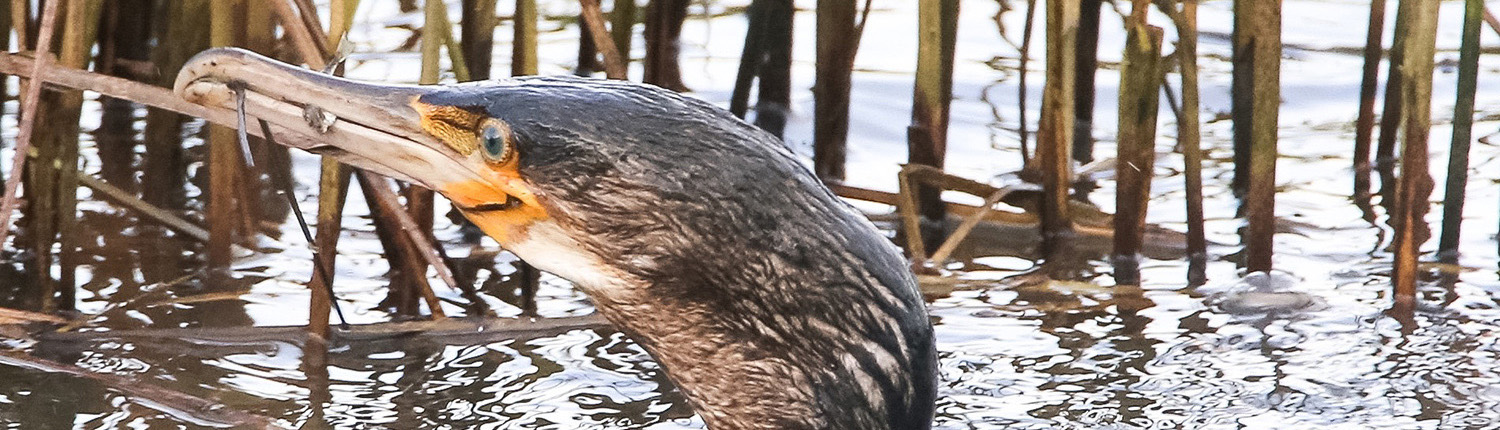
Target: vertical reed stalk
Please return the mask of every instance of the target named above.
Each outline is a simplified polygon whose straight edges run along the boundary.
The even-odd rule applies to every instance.
[[[76,271],[79,249],[77,206],[77,190],[79,186],[79,124],[83,101],[82,91],[66,91],[61,93],[61,101],[58,105],[57,125],[49,128],[59,149],[58,163],[53,164],[57,169],[57,210],[60,250],[59,261],[60,265],[59,292],[57,306],[44,308],[74,309],[74,295],[76,288]],[[67,68],[86,69],[90,63],[103,4],[99,2],[76,2],[69,2],[60,48],[59,64]]]
[[[514,24],[514,41],[512,45],[511,73],[513,76],[536,75],[538,71],[537,46],[537,9],[536,0],[515,0]]]
[[[1431,234],[1424,220],[1430,206],[1429,199],[1433,186],[1428,166],[1428,135],[1430,127],[1430,113],[1432,77],[1437,26],[1438,3],[1424,0],[1401,0],[1398,6],[1403,17],[1409,17],[1402,49],[1403,55],[1400,71],[1403,75],[1400,90],[1403,108],[1403,146],[1395,218],[1397,222],[1393,278],[1395,285],[1395,301],[1414,303],[1418,250]]]
[[[440,57],[444,38],[447,31],[446,8],[442,0],[426,0],[424,9],[426,20],[423,28],[421,46],[422,59],[419,83],[425,85],[438,84],[440,76]],[[406,186],[405,193],[408,210],[421,228],[428,230],[433,229],[434,213],[434,196],[432,191],[418,186]]]
[[[746,12],[749,23],[735,86],[732,93],[730,105],[732,113],[744,119],[748,107],[751,82],[758,80],[759,94],[756,101],[755,125],[779,137],[783,136],[786,122],[790,109],[790,84],[791,50],[794,6],[790,0],[754,0]]]
[[[1203,196],[1201,135],[1200,128],[1200,103],[1197,58],[1197,33],[1196,16],[1197,0],[1183,0],[1180,12],[1175,12],[1174,6],[1164,1],[1157,3],[1160,9],[1168,12],[1176,24],[1179,37],[1176,50],[1182,84],[1182,114],[1178,121],[1178,136],[1184,158],[1184,174],[1187,220],[1187,246],[1189,266],[1187,278],[1190,285],[1201,285],[1206,282],[1206,262],[1207,258]]]
[[[680,92],[688,91],[682,81],[679,62],[679,41],[682,28],[686,17],[690,0],[651,0],[647,7],[646,19],[644,31],[646,50],[643,61],[644,69],[643,82]],[[839,0],[838,3],[849,3],[852,11],[854,0]],[[852,32],[841,35],[847,38]],[[824,1],[819,1],[819,11]]]
[[[1482,0],[1466,0],[1466,5],[1459,63],[1458,83],[1445,189],[1442,224],[1438,252],[1440,261],[1452,264],[1458,261],[1460,231],[1468,177],[1468,166],[1472,132],[1480,47],[1480,27],[1484,6]]]
[[[599,66],[598,58],[599,54],[598,49],[595,45],[595,40],[588,25],[586,25],[584,14],[579,14],[578,19],[579,40],[576,63],[573,73],[578,76],[591,76],[598,70]]]
[[[1379,83],[1379,65],[1383,55],[1382,51],[1384,30],[1385,4],[1387,0],[1371,0],[1367,39],[1363,53],[1364,61],[1360,91],[1360,109],[1356,120],[1353,162],[1355,174],[1353,196],[1355,203],[1361,210],[1365,219],[1369,222],[1374,222],[1375,216],[1371,202],[1371,151],[1375,114],[1375,98]]]
[[[335,276],[337,249],[353,169],[329,157],[320,157],[320,172],[316,234],[313,244],[316,258],[314,272],[308,284],[310,294],[308,331],[314,338],[327,339],[330,333],[329,322],[334,303],[331,284]],[[358,7],[358,1],[331,0],[329,29],[327,36],[328,46],[337,46],[348,30],[350,21]],[[324,69],[326,52],[314,51],[301,54],[313,68]],[[311,28],[302,27],[300,31],[287,28],[288,35],[303,34],[309,38],[315,37]],[[290,20],[282,20],[283,27],[294,27],[298,24]],[[326,354],[326,349],[314,348],[316,354]],[[317,370],[326,374],[326,369]]]
[[[746,10],[747,26],[746,35],[735,83],[731,93],[731,99],[729,105],[730,112],[741,119],[745,118],[748,110],[750,89],[764,60],[764,44],[767,20],[766,16],[770,11],[771,0],[753,0]]]
[[[1380,204],[1387,214],[1395,214],[1397,181],[1395,170],[1397,163],[1395,152],[1403,115],[1404,104],[1401,97],[1404,76],[1399,70],[1404,61],[1405,40],[1408,31],[1409,13],[1398,4],[1392,42],[1389,54],[1389,69],[1379,127],[1380,133],[1377,140],[1375,167],[1381,179],[1381,185],[1378,192],[1381,197]],[[1395,229],[1396,217],[1392,216],[1386,221]]]
[[[959,0],[934,0],[921,3],[918,13],[918,56],[913,98],[912,120],[907,130],[909,163],[927,165],[941,169],[945,158],[953,80],[954,52],[956,43]],[[941,199],[941,189],[928,185],[918,187],[918,204],[923,216],[933,220],[944,220],[945,208]],[[935,235],[929,239],[942,240]]]
[[[53,258],[52,247],[56,236],[55,199],[55,178],[52,167],[57,151],[46,139],[47,132],[33,133],[36,123],[48,121],[58,101],[55,93],[42,93],[43,79],[25,80],[25,92],[21,100],[21,124],[16,139],[13,160],[0,209],[0,243],[4,243],[5,235],[9,234],[12,215],[17,207],[17,188],[24,183],[30,204],[26,206],[26,217],[22,219],[28,226],[33,257],[26,268],[27,273],[35,275],[33,296],[23,299],[29,304],[42,311],[51,311],[57,286],[51,275]],[[44,6],[41,34],[38,38],[36,54],[30,75],[35,77],[53,61],[51,49],[61,1],[52,1]],[[37,162],[26,163],[28,153],[34,149],[36,153]],[[26,242],[24,237],[16,240],[18,249]]]
[[[320,338],[327,339],[330,333],[329,322],[333,299],[329,282],[333,279],[337,252],[336,248],[342,228],[342,218],[351,178],[352,168],[336,161],[330,157],[322,157],[321,161],[317,228],[314,246],[317,251],[318,261],[313,262],[317,268],[313,272],[323,271],[322,276],[314,275],[309,282],[309,290],[311,295],[309,311],[310,316],[309,332]]]
[[[329,4],[330,12],[329,11],[330,19],[327,32],[328,38],[328,45],[336,51],[344,35],[348,30],[355,12],[358,9],[359,0],[330,0]]]
[[[1093,161],[1094,140],[1092,136],[1095,94],[1095,78],[1097,66],[1099,30],[1100,30],[1101,0],[1080,0],[1080,10],[1079,31],[1076,39],[1075,106],[1075,117],[1072,150],[1072,158],[1080,163],[1085,164]]]
[[[1030,169],[1035,168],[1031,162],[1030,153],[1028,149],[1028,142],[1030,138],[1027,103],[1029,86],[1027,82],[1027,78],[1029,73],[1030,49],[1033,32],[1036,6],[1037,0],[1027,0],[1022,40],[1019,52],[1017,99],[1018,109],[1018,136],[1020,153],[1023,163],[1023,169]]]
[[[1041,115],[1038,123],[1036,156],[1042,176],[1043,196],[1041,207],[1041,227],[1043,239],[1043,253],[1049,261],[1061,256],[1063,246],[1059,243],[1071,235],[1072,225],[1069,207],[1069,193],[1072,174],[1070,160],[1074,115],[1074,92],[1076,65],[1076,38],[1080,15],[1079,3],[1067,1],[1047,1],[1046,6],[1046,66]]]
[[[814,114],[814,170],[819,177],[825,180],[841,181],[844,177],[849,114],[849,99],[855,46],[859,43],[849,36],[855,33],[856,0],[818,0],[817,5],[816,49],[817,55],[815,84],[813,89],[815,101]],[[654,5],[663,0],[653,0]]]
[[[1112,259],[1117,285],[1136,285],[1140,284],[1139,267],[1139,255],[1142,244],[1155,157],[1155,142],[1160,89],[1163,72],[1161,57],[1162,29],[1144,24],[1148,2],[1137,0],[1128,21],[1126,44],[1120,76],[1117,173],[1118,177]]]
[[[494,47],[493,37],[497,22],[496,10],[497,0],[463,0],[463,13],[461,17],[461,37],[460,44],[464,62],[468,67],[469,78],[473,80],[487,80],[491,75],[492,54]]]
[[[239,222],[235,196],[239,171],[243,166],[235,130],[224,126],[210,125],[208,138],[209,152],[209,197],[207,217],[211,238],[207,246],[209,266],[218,269],[227,268],[232,260],[232,246],[234,242],[234,229]],[[237,46],[243,29],[241,19],[245,4],[243,0],[216,0],[211,3],[211,29],[210,42],[212,46]]]
[[[425,85],[438,84],[440,76],[440,58],[443,45],[443,31],[441,27],[446,20],[440,19],[441,15],[446,14],[446,9],[442,0],[425,0],[424,15],[425,19],[421,35],[421,63],[419,83]]]
[[[1280,99],[1281,1],[1236,0],[1234,6],[1235,17],[1234,38],[1234,72],[1237,83],[1234,108],[1236,143],[1245,145],[1243,185],[1246,189],[1243,203],[1248,221],[1244,232],[1245,264],[1248,272],[1269,271],[1272,267],[1275,226],[1275,165],[1277,160],[1278,114]],[[1235,180],[1241,180],[1242,175],[1236,175]]]
[[[614,0],[610,16],[610,23],[611,37],[624,63],[628,66],[631,60],[633,29],[637,19],[637,6],[634,0]]]

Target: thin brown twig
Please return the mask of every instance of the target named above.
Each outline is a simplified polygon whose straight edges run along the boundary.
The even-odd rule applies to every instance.
[[[4,243],[9,232],[12,216],[17,204],[17,193],[22,175],[22,169],[30,151],[31,139],[36,120],[38,103],[43,82],[41,71],[49,66],[52,61],[51,48],[53,35],[59,9],[59,1],[46,2],[37,43],[37,55],[31,67],[30,74],[31,78],[25,91],[20,112],[21,118],[18,134],[16,138],[11,166],[0,203],[0,246]]]
[[[150,204],[136,197],[131,193],[110,184],[87,175],[80,175],[78,179],[80,183],[94,191],[96,196],[133,211],[144,218],[154,221],[170,229],[200,242],[207,242],[209,238],[209,232],[201,227],[168,211]]]
[[[930,257],[930,261],[941,265],[953,253],[962,242],[973,230],[993,209],[994,205],[999,203],[1012,190],[1003,188],[989,196],[979,210],[967,217]]]

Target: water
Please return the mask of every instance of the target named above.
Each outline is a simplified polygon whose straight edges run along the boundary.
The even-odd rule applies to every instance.
[[[1420,306],[1410,318],[1390,312],[1388,230],[1365,223],[1346,196],[1360,59],[1345,52],[1362,45],[1366,5],[1354,1],[1286,1],[1283,98],[1275,276],[1243,281],[1229,256],[1237,251],[1235,201],[1229,194],[1229,121],[1205,123],[1208,232],[1213,245],[1208,285],[1191,289],[1184,284],[1186,264],[1167,252],[1143,263],[1141,287],[1115,287],[1104,262],[1092,261],[1090,283],[1044,283],[1021,275],[1034,267],[1026,250],[987,245],[986,255],[953,266],[955,275],[928,281],[942,362],[938,428],[1133,429],[1141,428],[1400,429],[1500,428],[1500,362],[1495,237],[1499,148],[1483,140],[1475,146],[1460,267],[1447,279],[1424,283]],[[223,330],[188,338],[29,340],[0,337],[1,346],[210,400],[292,426],[366,428],[695,428],[703,426],[646,353],[616,331],[596,327],[522,337],[427,335],[392,337],[333,345],[324,368],[294,340],[246,337],[257,330]],[[195,278],[179,285],[154,286],[196,271],[197,263],[161,256],[177,242],[143,235],[128,215],[96,200],[83,204],[85,224],[100,233],[87,247],[79,309],[98,316],[88,326],[119,330],[173,327],[215,328],[304,324],[309,255],[290,226],[267,244],[281,250],[240,258],[234,280]],[[1018,168],[1014,51],[998,34],[993,1],[964,1],[949,171],[984,181]],[[911,4],[876,1],[855,75],[850,173],[855,185],[893,190],[909,115],[914,24]],[[170,411],[89,379],[0,365],[0,422],[11,428],[198,428],[215,424],[199,414]],[[375,306],[384,295],[386,267],[356,192],[339,255],[338,292],[353,323],[374,323],[390,317]],[[733,16],[688,22],[683,72],[698,96],[721,103],[727,99],[745,23]],[[1210,2],[1201,11],[1205,119],[1228,110],[1228,52],[1229,2]],[[1183,194],[1169,113],[1165,112],[1150,222],[1181,232]],[[457,229],[443,223],[437,235],[494,283],[486,297],[505,315],[515,314],[502,301],[511,292],[509,256],[494,262],[492,241],[473,248],[459,242]],[[545,277],[537,305],[548,318],[591,313],[587,299],[556,278]],[[1112,153],[1117,74],[1108,66],[1098,74],[1097,154]],[[1444,166],[1455,73],[1444,68],[1435,85],[1434,166]],[[1500,61],[1483,58],[1476,136],[1495,134]],[[372,54],[350,73],[369,79],[415,80],[412,55]],[[404,34],[378,26],[395,15],[384,9],[360,12],[362,52],[385,52]],[[558,31],[543,34],[543,73],[561,73],[570,65],[576,32]],[[795,86],[811,86],[812,13],[797,15]],[[809,153],[811,94],[798,91],[788,141],[801,152]],[[1119,19],[1106,8],[1101,62],[1118,61]],[[1444,5],[1439,49],[1457,46],[1459,3]],[[310,158],[297,158],[304,198],[317,168]],[[1104,180],[1092,200],[1110,209],[1113,183]],[[1001,19],[1016,41],[1021,25],[1018,10]],[[496,70],[503,70],[509,29],[501,28]],[[1040,74],[1035,74],[1028,107],[1039,106]],[[554,2],[543,12],[569,14],[567,2]],[[238,295],[201,296],[208,290],[242,292]]]

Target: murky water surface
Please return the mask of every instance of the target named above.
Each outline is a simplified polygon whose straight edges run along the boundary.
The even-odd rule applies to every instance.
[[[1283,225],[1276,239],[1278,275],[1242,280],[1234,264],[1237,202],[1227,193],[1229,123],[1223,120],[1206,124],[1209,235],[1214,245],[1208,286],[1189,288],[1170,239],[1153,245],[1165,249],[1143,264],[1144,287],[1114,287],[1106,265],[1095,259],[1093,283],[1038,283],[1012,277],[1034,268],[1028,252],[994,236],[982,256],[952,267],[956,275],[928,282],[942,361],[938,428],[1096,429],[1173,428],[1500,428],[1500,317],[1496,301],[1497,147],[1483,140],[1476,144],[1461,267],[1425,285],[1414,317],[1391,317],[1385,230],[1365,222],[1346,197],[1360,59],[1347,53],[1362,45],[1365,3],[1331,0],[1287,2],[1278,212]],[[295,343],[252,329],[218,331],[192,338],[0,340],[0,344],[101,373],[125,376],[278,420],[288,426],[363,428],[692,428],[702,426],[648,355],[618,332],[603,327],[523,336],[399,336],[334,344],[325,371]],[[161,283],[198,273],[193,249],[151,238],[122,211],[92,200],[82,210],[100,239],[88,243],[79,308],[97,316],[88,327],[115,329],[270,326],[304,324],[309,255],[292,226],[266,245],[283,251],[246,255],[231,280],[196,277],[167,286]],[[996,2],[964,1],[949,170],[965,176],[1002,182],[1018,167],[1015,50],[996,30]],[[908,122],[915,13],[906,2],[876,2],[855,78],[850,181],[892,191]],[[0,422],[11,428],[197,428],[215,425],[200,413],[174,411],[83,378],[0,364]],[[353,323],[384,322],[385,263],[356,194],[341,247],[337,291]],[[685,73],[699,97],[727,101],[744,26],[742,17],[696,18],[688,24]],[[1228,111],[1229,2],[1209,2],[1202,11],[1205,119]],[[455,256],[468,255],[499,313],[513,315],[510,258],[489,242],[464,245],[456,228],[445,224],[438,233]],[[1171,116],[1166,110],[1150,222],[1182,231],[1181,158],[1171,152]],[[1096,128],[1100,154],[1112,153],[1119,18],[1106,8]],[[544,317],[568,317],[591,313],[587,299],[559,279],[545,276],[537,306]],[[418,75],[410,54],[359,55],[352,76],[410,82]],[[354,34],[364,52],[386,52],[405,37],[381,24],[398,18],[389,10],[367,10]],[[1455,74],[1448,68],[1437,76],[1433,166],[1444,166]],[[1477,137],[1497,132],[1499,61],[1483,59]],[[570,63],[576,33],[561,24],[544,24],[544,73],[563,73]],[[798,14],[796,86],[810,87],[813,15]],[[811,94],[799,91],[788,141],[800,152],[809,153]],[[1456,60],[1459,3],[1443,6],[1439,61]],[[298,156],[304,198],[315,175],[315,162]],[[1113,183],[1106,179],[1091,199],[1110,209]],[[1020,12],[1010,12],[1000,21],[1018,41]],[[496,70],[504,70],[508,28],[501,28]],[[552,2],[547,12],[568,15],[568,2]],[[1029,107],[1039,106],[1039,88],[1031,88]]]

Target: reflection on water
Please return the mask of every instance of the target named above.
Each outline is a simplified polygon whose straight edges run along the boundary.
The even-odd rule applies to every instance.
[[[1211,260],[1205,287],[1185,287],[1185,262],[1168,256],[1142,262],[1143,287],[1114,287],[1101,260],[1090,263],[1093,283],[1052,283],[1019,276],[1033,267],[1024,249],[978,246],[932,304],[942,362],[937,427],[1042,429],[1247,428],[1500,428],[1500,318],[1493,227],[1498,221],[1495,160],[1500,148],[1478,143],[1461,268],[1422,290],[1423,300],[1411,319],[1388,317],[1388,255],[1383,249],[1384,231],[1365,222],[1344,195],[1350,188],[1348,151],[1359,60],[1326,47],[1361,46],[1362,26],[1330,25],[1328,17],[1362,17],[1365,5],[1336,2],[1287,1],[1287,40],[1304,46],[1287,53],[1278,210],[1277,265],[1283,272],[1265,283],[1241,282],[1233,261]],[[303,428],[695,428],[703,426],[642,349],[610,329],[578,329],[555,335],[510,339],[425,335],[337,343],[325,348],[280,340],[130,339],[51,338],[34,342],[0,336],[0,346],[101,373],[124,376]],[[101,202],[83,203],[86,237],[79,310],[98,315],[89,326],[116,329],[303,324],[310,257],[295,234],[282,234],[282,251],[246,256],[230,279],[193,276],[199,264],[190,245],[162,236]],[[994,34],[994,2],[965,1],[949,170],[981,180],[1019,167],[1014,136],[1015,70],[994,70],[985,64],[1014,64],[1014,52]],[[896,2],[870,15],[871,28],[899,30],[866,33],[866,46],[855,81],[851,182],[893,190],[895,164],[902,159],[910,81],[908,57],[911,5]],[[0,422],[10,428],[197,428],[216,425],[201,414],[170,410],[79,377],[0,365]],[[384,294],[384,263],[356,192],[341,247],[338,290],[353,323],[379,322],[390,317],[376,306]],[[726,100],[744,20],[730,17],[690,22],[684,70],[701,97]],[[1206,123],[1209,233],[1216,257],[1235,253],[1235,202],[1226,190],[1228,123]],[[1170,153],[1170,134],[1162,139],[1150,222],[1182,231],[1180,157]],[[1227,44],[1205,38],[1205,109],[1227,111]],[[538,295],[538,314],[557,317],[591,313],[587,300],[560,280],[548,277]],[[1114,71],[1102,70],[1096,130],[1100,155],[1111,152]],[[399,81],[410,58],[371,56],[351,74]],[[787,139],[799,152],[806,149],[812,100],[798,98]],[[544,36],[544,63],[565,71],[572,31]],[[1206,31],[1227,32],[1229,3],[1207,3],[1202,14]],[[503,261],[474,272],[498,285],[514,273]],[[1500,105],[1500,90],[1480,88],[1479,114]],[[1105,179],[1091,197],[1100,207],[1112,207],[1113,183]],[[513,293],[490,289],[491,304],[504,315],[520,312],[503,304]],[[460,255],[457,229],[443,226],[438,234]],[[298,178],[315,178],[316,162],[299,157]],[[1120,36],[1107,30],[1101,43],[1106,63]],[[355,33],[373,40],[394,40],[372,25]],[[181,298],[224,291],[246,293],[207,301]],[[1435,94],[1451,94],[1453,76],[1440,74]],[[810,84],[811,62],[799,61],[794,76]],[[810,42],[811,13],[800,12],[797,21]],[[1500,124],[1490,119],[1475,126],[1482,136]],[[1004,16],[1007,29],[1020,29],[1018,13]],[[1445,142],[1448,129],[1439,124],[1432,139]],[[14,280],[14,264],[5,264],[0,276]],[[1444,19],[1456,18],[1454,4],[1444,4]],[[1438,96],[1438,118],[1449,102]]]

